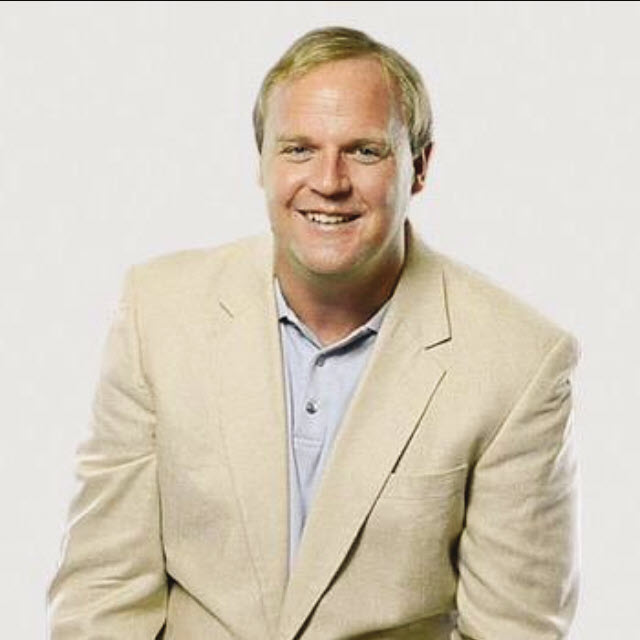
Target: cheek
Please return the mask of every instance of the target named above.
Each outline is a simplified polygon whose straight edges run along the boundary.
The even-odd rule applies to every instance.
[[[377,172],[369,172],[363,175],[358,181],[358,186],[361,196],[367,203],[369,207],[380,210],[390,210],[389,214],[395,209],[399,194],[401,190],[397,180],[397,175],[391,170]]]
[[[265,189],[270,206],[280,208],[290,206],[296,194],[304,182],[301,172],[289,167],[284,168],[275,166],[266,174]]]

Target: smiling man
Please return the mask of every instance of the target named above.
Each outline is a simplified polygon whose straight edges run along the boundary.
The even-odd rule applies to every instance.
[[[396,52],[355,29],[329,28],[311,32],[296,41],[266,76],[253,113],[271,233],[210,250],[185,251],[155,259],[129,270],[119,311],[110,333],[94,407],[91,437],[79,448],[79,490],[72,506],[62,562],[49,590],[52,639],[169,639],[326,640],[351,639],[498,640],[567,638],[577,599],[576,481],[570,376],[579,356],[576,338],[481,275],[429,246],[415,234],[407,216],[410,198],[422,190],[432,145],[430,104],[418,71]]]

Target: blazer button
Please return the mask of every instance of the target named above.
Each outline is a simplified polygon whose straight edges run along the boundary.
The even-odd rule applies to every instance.
[[[310,400],[306,402],[305,408],[306,412],[310,414],[314,414],[317,413],[318,409],[318,403],[314,400]]]

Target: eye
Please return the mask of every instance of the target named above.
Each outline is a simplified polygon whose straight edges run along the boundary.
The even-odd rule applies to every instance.
[[[373,163],[378,161],[382,156],[382,152],[378,148],[369,146],[362,146],[354,149],[353,152],[354,155],[357,160],[364,163]]]
[[[311,152],[310,148],[303,145],[295,144],[290,145],[286,146],[282,149],[282,154],[294,161],[301,161],[306,159],[310,156]]]

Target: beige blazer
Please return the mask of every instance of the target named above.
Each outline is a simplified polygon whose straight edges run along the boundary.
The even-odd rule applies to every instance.
[[[273,288],[271,237],[255,237],[212,250],[192,250],[158,258],[129,270],[122,300],[108,338],[93,413],[91,436],[78,450],[79,491],[73,501],[60,568],[50,586],[50,629],[53,640],[294,640],[399,639],[444,640],[544,640],[566,638],[577,601],[576,485],[570,375],[579,355],[576,338],[475,272],[429,247],[411,233],[407,262],[362,379],[342,424],[308,520],[295,565],[288,576],[288,509],[287,440],[281,354]]]

